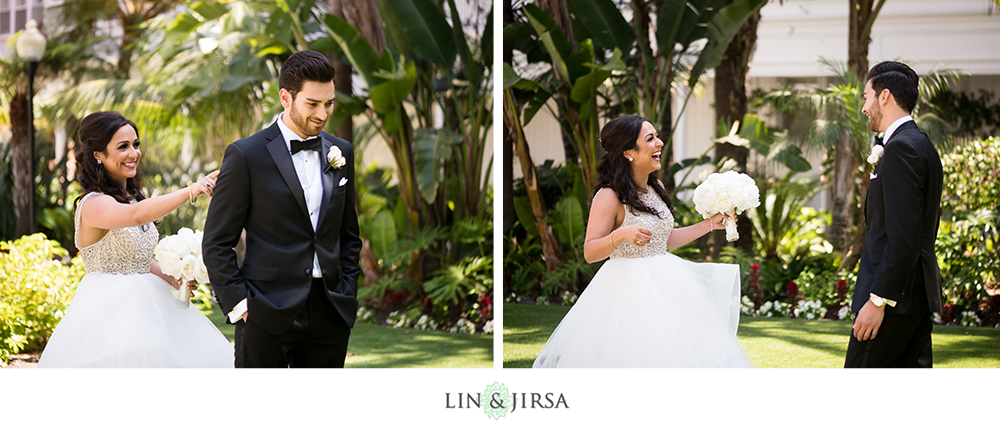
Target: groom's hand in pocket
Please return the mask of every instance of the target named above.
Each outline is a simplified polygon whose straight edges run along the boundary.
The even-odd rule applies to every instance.
[[[869,299],[859,312],[853,326],[853,331],[855,338],[859,341],[864,341],[875,338],[882,322],[884,317],[885,307],[876,307]]]
[[[248,314],[248,311],[245,311],[241,316],[241,321],[242,319],[243,323],[246,323]]]

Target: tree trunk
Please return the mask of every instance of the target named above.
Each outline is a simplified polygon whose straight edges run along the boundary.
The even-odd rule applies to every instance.
[[[564,127],[560,128],[564,154],[565,164],[575,163],[582,168],[585,184],[590,185],[590,181],[585,178],[589,175],[580,160],[580,154],[569,135],[573,128],[579,127],[573,123],[579,120],[568,118],[565,107],[569,107],[570,95],[568,90],[562,89],[555,95],[556,103],[561,108],[557,110],[558,116],[558,122],[562,125],[568,125],[570,129]],[[569,40],[574,54],[578,48],[572,32],[572,24],[567,5],[565,0],[539,0],[534,3],[552,18]],[[569,76],[564,78],[568,80]]]
[[[548,221],[547,208],[538,185],[535,168],[531,159],[529,146],[524,135],[520,119],[520,115],[509,89],[505,89],[504,94],[504,125],[511,137],[524,174],[524,183],[531,207],[537,231],[543,250],[543,259],[549,272],[554,272],[563,264],[564,260],[558,245]]]
[[[331,59],[335,69],[335,89],[340,92],[347,95],[352,95],[352,68],[350,63],[341,61],[337,56],[328,55]],[[353,141],[353,120],[348,118],[336,128],[335,135],[338,137],[348,141]],[[329,9],[330,13],[346,21],[341,0],[329,0]],[[336,103],[338,109],[341,103],[338,99]]]
[[[836,146],[833,150],[834,156],[832,173],[833,175],[831,188],[832,210],[832,219],[827,231],[827,239],[834,247],[835,251],[842,255],[846,255],[851,245],[852,231],[856,224],[853,209],[858,204],[854,194],[855,186],[855,177],[854,172],[857,167],[857,163],[848,149],[849,140],[846,136]]]
[[[672,104],[672,92],[664,92],[665,101],[660,112],[660,118],[656,120],[660,122],[660,133],[661,137],[668,137],[661,152],[661,158],[662,164],[660,178],[663,183],[666,190],[672,195],[677,186],[673,176],[670,175],[670,167],[674,164],[673,143],[672,137],[673,133]]]
[[[534,3],[555,21],[556,25],[563,30],[570,42],[574,53],[576,52],[578,48],[572,33],[572,23],[566,2],[566,0],[538,0]]]
[[[31,132],[29,127],[28,96],[26,91],[18,89],[10,100],[11,144],[12,149],[13,189],[12,193],[16,222],[15,233],[15,239],[33,233],[34,224],[33,223],[34,181],[31,177],[32,168],[31,151]]]
[[[382,29],[381,19],[378,11],[377,2],[364,0],[343,0],[341,3],[342,7],[343,17],[347,23],[351,24],[369,43],[375,51],[377,55],[381,55],[386,46],[385,38]]]
[[[516,220],[516,215],[514,211],[513,188],[513,173],[514,143],[510,128],[505,127],[503,130],[503,169],[502,176],[503,198],[502,208],[503,216],[503,231],[506,233],[512,228]],[[514,21],[512,6],[512,0],[503,0],[503,24],[505,28]],[[508,44],[503,44],[503,61],[508,64],[512,63],[513,48]]]
[[[749,17],[727,47],[724,59],[715,69],[716,72],[714,82],[716,119],[727,124],[742,120],[747,110],[748,99],[746,82],[749,69],[749,65],[755,49],[757,37],[756,31],[761,16],[758,11]],[[749,153],[748,148],[720,142],[716,147],[716,158],[728,157],[735,160],[741,173],[746,173]],[[751,252],[753,248],[752,225],[747,217],[737,219],[739,238],[735,243],[737,247],[747,252]],[[718,257],[722,246],[727,245],[725,231],[713,231],[713,240],[718,249],[713,256]]]
[[[580,162],[580,154],[570,138],[566,128],[560,128],[561,132],[561,137],[564,153],[564,160],[566,164],[574,163],[583,168],[583,166]],[[575,127],[567,117],[564,110],[558,110],[558,122],[563,125],[570,125],[571,127]],[[569,92],[562,92],[555,98],[569,98]]]
[[[845,139],[842,146],[836,150],[834,164],[834,189],[842,198],[846,195],[852,200],[838,203],[836,195],[834,200],[833,219],[830,230],[831,238],[834,247],[845,254],[841,269],[853,270],[859,260],[863,249],[866,226],[862,213],[869,180],[858,169],[862,157],[850,141]],[[849,9],[848,66],[863,84],[869,68],[868,56],[871,30],[885,0],[850,0]],[[854,201],[853,192],[855,184],[859,186],[859,200]],[[853,234],[846,228],[854,228]],[[847,178],[838,179],[838,175]],[[844,189],[850,189],[845,194]]]
[[[118,69],[121,73],[123,78],[129,78],[131,67],[131,60],[134,50],[134,44],[141,36],[136,28],[135,15],[127,15],[122,18],[120,22],[122,26],[123,36],[122,34],[121,44],[118,62]]]

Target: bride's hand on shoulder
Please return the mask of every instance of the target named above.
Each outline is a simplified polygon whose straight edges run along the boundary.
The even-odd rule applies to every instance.
[[[729,219],[729,217],[723,214],[716,214],[709,218],[708,220],[710,223],[711,230],[720,230],[725,229],[725,221]]]

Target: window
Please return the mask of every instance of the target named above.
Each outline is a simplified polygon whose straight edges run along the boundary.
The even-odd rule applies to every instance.
[[[44,8],[40,0],[36,0],[31,12],[31,19],[33,19],[37,22],[39,29],[43,28],[44,16]]]
[[[27,20],[27,9],[21,9],[16,11],[15,12],[15,28],[17,32],[25,28]]]
[[[24,29],[27,21],[27,0],[14,0],[14,26],[12,30],[11,28],[11,33],[13,33]]]
[[[43,27],[45,4],[45,0],[0,0],[0,35],[10,35],[24,29],[27,22],[31,19],[35,19],[40,28]]]
[[[10,0],[0,0],[0,35],[3,35],[11,33],[11,7]]]

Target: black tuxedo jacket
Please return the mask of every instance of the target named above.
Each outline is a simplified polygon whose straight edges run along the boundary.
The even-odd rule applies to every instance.
[[[851,310],[858,313],[872,293],[882,297],[897,301],[897,306],[885,308],[886,314],[906,314],[914,304],[916,297],[925,297],[930,311],[940,311],[942,306],[941,277],[935,254],[935,241],[939,224],[943,176],[942,165],[938,154],[926,134],[919,130],[914,122],[908,121],[900,126],[885,144],[883,156],[873,170],[874,177],[870,182],[865,207],[867,230]]]
[[[351,143],[325,132],[321,133],[323,148],[321,157],[323,193],[317,227],[314,231],[309,218],[303,191],[278,124],[273,125],[247,138],[236,141],[227,147],[205,226],[203,241],[203,255],[212,286],[224,311],[231,311],[243,298],[247,299],[248,318],[272,335],[286,331],[308,300],[311,285],[314,253],[318,255],[327,297],[350,327],[355,323],[357,308],[357,278],[360,273],[359,256],[362,245],[355,208],[354,161]],[[347,163],[335,170],[326,163],[326,156],[332,146],[339,147]],[[240,267],[234,249],[246,229],[246,252]]]

